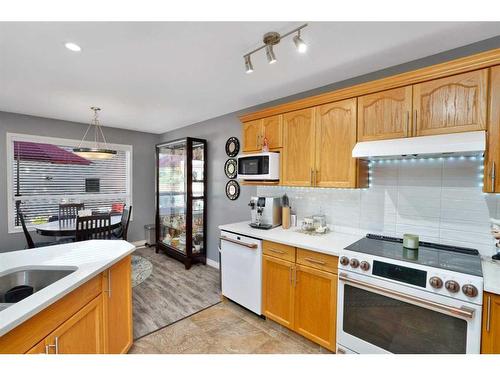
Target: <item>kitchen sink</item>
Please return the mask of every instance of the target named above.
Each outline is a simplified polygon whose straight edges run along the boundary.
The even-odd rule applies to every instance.
[[[76,271],[76,268],[66,269],[57,268],[47,269],[23,269],[14,271],[6,274],[0,277],[0,311],[25,298],[37,292]]]

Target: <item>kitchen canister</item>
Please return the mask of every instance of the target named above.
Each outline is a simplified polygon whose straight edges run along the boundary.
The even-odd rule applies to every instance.
[[[409,234],[404,234],[403,237],[403,247],[409,249],[418,249],[419,245],[419,238],[417,235]]]

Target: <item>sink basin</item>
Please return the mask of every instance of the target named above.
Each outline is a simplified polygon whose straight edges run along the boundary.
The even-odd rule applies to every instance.
[[[76,271],[76,267],[72,269],[31,269],[17,270],[6,274],[0,277],[0,310],[6,308],[5,299],[7,291],[13,291],[13,288],[19,288],[23,286],[28,286],[31,291],[32,287],[32,294],[37,292]]]

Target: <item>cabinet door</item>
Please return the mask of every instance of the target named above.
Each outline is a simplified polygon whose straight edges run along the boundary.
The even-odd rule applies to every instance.
[[[131,257],[129,256],[113,266],[104,273],[104,284],[103,288],[105,292],[103,296],[105,304],[106,342],[107,353],[114,354],[120,354],[127,353],[133,341],[132,316],[132,297],[131,274]]]
[[[262,134],[262,120],[256,120],[252,121],[243,123],[243,152],[255,152],[261,150]]]
[[[36,345],[24,354],[46,354],[46,340],[42,340]]]
[[[496,66],[491,69],[489,109],[488,114],[489,112],[487,131],[487,145],[485,161],[485,168],[483,190],[485,192],[500,193],[500,175],[497,175],[500,167],[500,66]]]
[[[328,104],[316,108],[316,158],[315,185],[322,187],[340,187],[345,188],[352,187],[356,187],[357,165],[356,159],[352,157],[352,149],[356,142],[356,98]]]
[[[413,93],[414,103],[414,122],[417,136],[484,130],[486,127],[487,89],[488,69],[471,72],[426,82],[414,85]]]
[[[283,146],[282,137],[282,115],[275,116],[269,117],[262,119],[262,134],[263,132],[262,138],[266,137],[268,141],[269,147],[271,149],[280,148]]]
[[[315,135],[314,109],[312,108],[287,113],[283,115],[284,146],[283,155],[283,185],[294,186],[312,186],[313,182]]]
[[[272,257],[263,255],[263,262],[262,297],[263,313],[267,318],[271,319],[288,328],[293,329],[293,324],[294,296],[294,292],[292,284],[293,280],[293,263]]]
[[[484,293],[483,304],[483,316],[482,345],[481,352],[485,354],[500,354],[500,296],[489,293]]]
[[[47,341],[48,345],[57,345],[57,354],[100,354],[104,353],[103,324],[102,318],[103,314],[102,296],[98,296],[59,327],[52,334],[48,336]],[[50,347],[49,354],[55,354],[56,350],[54,347]]]
[[[358,141],[365,141],[387,139],[401,138],[411,136],[411,124],[412,86],[405,86],[407,87],[398,88],[358,97]]]
[[[295,279],[295,329],[298,333],[323,346],[335,352],[336,340],[336,313],[337,291],[337,275],[335,274],[300,265],[297,265]]]

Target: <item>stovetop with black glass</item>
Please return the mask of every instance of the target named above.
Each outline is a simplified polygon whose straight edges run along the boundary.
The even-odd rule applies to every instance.
[[[481,259],[479,253],[476,249],[445,245],[420,241],[418,250],[408,249],[403,247],[403,240],[399,238],[371,234],[367,234],[366,237],[346,247],[345,250],[348,250],[411,263],[448,270],[465,274],[482,277]]]

